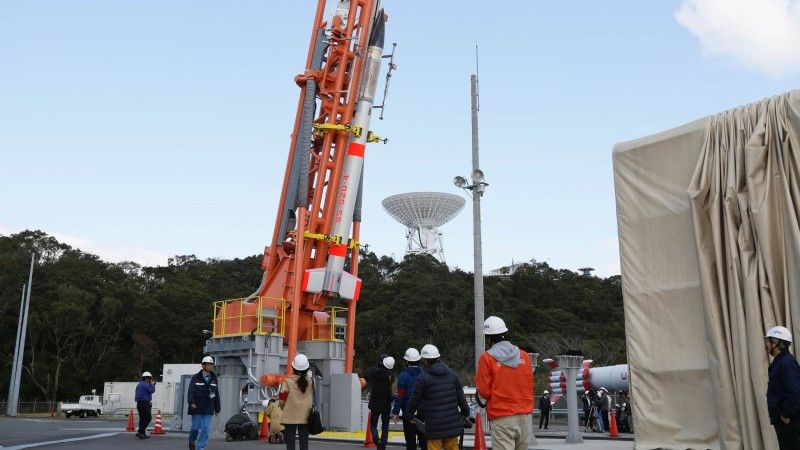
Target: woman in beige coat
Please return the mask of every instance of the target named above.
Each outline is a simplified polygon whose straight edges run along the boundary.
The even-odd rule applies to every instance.
[[[281,424],[285,426],[284,435],[287,450],[295,450],[295,436],[299,434],[300,450],[308,450],[308,439],[309,435],[308,418],[312,406],[313,384],[313,378],[309,376],[309,365],[308,358],[302,354],[297,354],[291,364],[295,374],[285,379],[281,387],[279,395],[279,404],[282,410]]]

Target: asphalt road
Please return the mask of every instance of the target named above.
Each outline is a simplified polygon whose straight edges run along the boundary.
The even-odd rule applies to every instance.
[[[29,448],[58,449],[117,450],[143,450],[188,449],[188,437],[186,433],[177,432],[142,440],[135,437],[133,433],[124,432],[127,421],[123,419],[111,419],[15,418],[0,418],[0,450],[20,450]],[[543,435],[537,449],[554,449],[577,448],[584,450],[614,450],[631,449],[633,445],[632,441],[589,441],[577,446],[568,446],[564,444],[563,437],[556,439],[548,439]],[[261,441],[248,441],[226,442],[222,436],[210,439],[207,450],[266,450],[285,450],[285,445],[274,445]],[[361,450],[359,443],[311,440],[310,450]],[[405,447],[393,444],[390,449],[400,450]],[[471,436],[467,440],[471,446]]]

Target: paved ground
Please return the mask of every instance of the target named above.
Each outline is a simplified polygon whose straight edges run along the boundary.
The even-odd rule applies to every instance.
[[[71,419],[1,418],[0,423],[0,450],[19,450],[29,448],[77,449],[98,450],[104,449],[125,450],[142,450],[183,449],[188,448],[186,433],[168,433],[163,436],[154,436],[146,440],[140,440],[131,433],[122,432],[126,424],[126,420],[106,419]],[[631,440],[586,440],[582,445],[565,445],[563,437],[553,438],[541,436],[536,449],[542,450],[551,449],[626,450],[634,448]],[[271,445],[261,441],[238,442],[225,442],[224,437],[211,438],[207,450],[229,449],[250,450],[260,449],[283,450],[285,445]],[[310,450],[360,450],[358,443],[331,439],[311,441]],[[465,439],[465,447],[472,447],[472,437],[468,435]],[[400,450],[401,446],[390,445],[390,449]]]

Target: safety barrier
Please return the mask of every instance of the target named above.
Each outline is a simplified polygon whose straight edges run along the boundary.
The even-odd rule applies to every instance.
[[[328,307],[325,312],[315,312],[312,317],[311,338],[312,341],[344,341],[346,336],[347,326],[346,320],[347,314],[347,308],[341,307]]]
[[[263,297],[258,297],[248,300],[243,298],[220,301],[214,303],[213,323],[213,337],[226,337],[247,335],[252,333],[257,334],[266,334],[283,336],[285,332],[285,322],[287,303],[283,298]]]

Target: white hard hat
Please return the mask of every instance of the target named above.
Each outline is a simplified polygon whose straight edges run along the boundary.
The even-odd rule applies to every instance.
[[[496,316],[489,316],[484,322],[484,335],[496,335],[506,333],[508,329],[502,319]]]
[[[440,353],[437,347],[431,344],[427,344],[421,348],[421,358],[428,359],[435,359],[440,358]]]
[[[548,390],[544,390],[543,394],[549,394],[550,392]]]
[[[417,349],[413,348],[408,348],[405,353],[403,359],[410,362],[415,362],[420,360],[421,358],[420,353]]]
[[[209,363],[214,364],[214,360],[211,356],[207,356],[202,359],[202,364]]]
[[[151,377],[152,379],[152,374],[150,372],[146,371],[142,373],[141,377],[143,378],[147,377]]]
[[[292,367],[298,371],[306,371],[309,367],[309,362],[307,356],[303,354],[297,354],[294,358],[292,363]]]
[[[270,400],[268,399],[266,399],[262,401],[262,405],[265,409],[266,408],[269,406],[269,402]]]
[[[782,326],[776,326],[769,330],[764,338],[773,338],[782,340],[791,343],[793,339],[790,331],[786,328]]]
[[[384,367],[391,370],[394,366],[395,364],[395,360],[392,356],[388,356],[384,358],[382,362]]]

